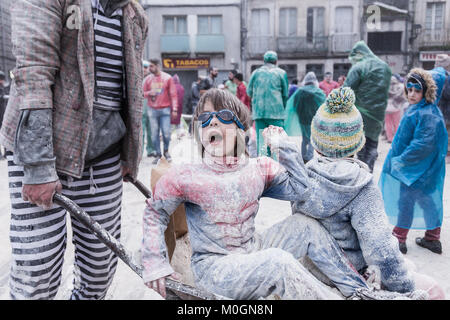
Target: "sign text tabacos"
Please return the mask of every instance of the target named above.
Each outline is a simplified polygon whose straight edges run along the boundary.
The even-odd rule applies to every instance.
[[[202,69],[209,68],[210,64],[210,59],[208,58],[164,58],[162,59],[163,63],[163,68],[166,69]]]

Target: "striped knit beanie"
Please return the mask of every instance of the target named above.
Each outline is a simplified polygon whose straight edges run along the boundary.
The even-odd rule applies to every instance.
[[[360,113],[354,104],[355,100],[355,96],[353,90],[347,86],[342,88],[334,89],[327,98],[325,103],[317,111],[311,123],[311,142],[314,148],[320,153],[325,156],[333,158],[342,158],[351,156],[361,150],[365,143],[365,137],[363,129],[363,121]]]

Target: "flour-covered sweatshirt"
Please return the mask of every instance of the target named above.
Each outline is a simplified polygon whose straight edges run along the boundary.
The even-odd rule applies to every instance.
[[[382,196],[370,172],[364,168],[365,164],[353,159],[332,159],[324,157],[319,157],[312,160],[306,165],[309,178],[309,199],[299,199],[292,204],[293,214],[304,214],[319,220],[337,241],[353,265],[359,270],[368,265],[374,265],[380,268],[382,282],[387,290],[399,292],[409,292],[414,290],[414,284],[411,273],[407,269],[404,258],[398,249],[398,242],[392,235],[384,209]]]
[[[148,199],[144,214],[142,259],[144,283],[172,274],[173,270],[168,262],[164,235],[170,216],[179,205],[184,201],[192,251],[191,265],[195,280],[200,279],[204,271],[214,262],[214,258],[233,253],[245,253],[250,251],[255,240],[255,219],[259,206],[259,198],[266,197],[291,201],[308,197],[308,180],[302,158],[297,146],[289,142],[282,142],[279,149],[279,163],[267,157],[252,158],[244,157],[235,160],[230,164],[225,164],[222,159],[212,158],[206,154],[201,163],[174,166],[156,183],[153,199]]]

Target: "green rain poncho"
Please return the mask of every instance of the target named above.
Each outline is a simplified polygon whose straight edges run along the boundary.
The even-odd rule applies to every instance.
[[[289,84],[287,75],[285,71],[279,68],[273,63],[266,62],[263,66],[254,71],[247,87],[247,93],[252,102],[252,117],[254,120],[261,119],[284,119],[285,106],[288,98],[288,88]]]
[[[285,130],[289,136],[300,136],[310,139],[311,131],[311,122],[318,109],[326,101],[326,96],[322,90],[317,85],[317,79],[312,71],[305,76],[305,85],[297,90],[289,99],[286,107]]]
[[[349,72],[344,85],[352,88],[355,93],[356,97],[355,105],[360,112],[363,118],[365,135],[372,140],[377,141],[382,130],[385,116],[392,72],[387,64],[376,56],[365,43],[364,41],[359,41],[354,46],[349,56],[350,61],[353,65]]]

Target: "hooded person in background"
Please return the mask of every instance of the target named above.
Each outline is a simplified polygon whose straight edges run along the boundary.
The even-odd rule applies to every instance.
[[[123,177],[129,174],[135,180],[142,155],[142,111],[143,51],[148,29],[148,22],[144,9],[135,1],[79,0],[63,1],[17,0],[11,3],[12,46],[16,61],[10,95],[0,135],[0,143],[7,148],[10,196],[11,200],[10,239],[12,250],[9,287],[11,299],[53,299],[57,293],[60,283],[67,238],[66,210],[53,203],[53,195],[60,192],[79,205],[116,239],[120,240]],[[104,299],[113,279],[117,264],[117,256],[78,221],[72,217],[71,225],[75,250],[74,283],[70,299]]]
[[[404,115],[384,163],[380,178],[379,185],[383,195],[385,210],[395,228],[392,232],[398,239],[400,249],[402,253],[407,254],[406,240],[409,229],[425,229],[425,237],[416,238],[416,244],[439,254],[442,253],[440,234],[443,217],[443,197],[445,173],[445,157],[447,152],[448,136],[442,114],[437,106],[445,79],[445,72],[441,67],[429,72],[419,68],[415,68],[410,71],[406,78],[405,88],[410,106]]]
[[[437,68],[442,67],[445,71],[446,81],[442,92],[441,99],[438,106],[443,114],[444,119],[446,124],[446,128],[449,135],[449,142],[447,154],[447,163],[450,163],[450,56],[447,54],[439,54],[437,58],[435,67]]]
[[[254,71],[251,76],[247,89],[247,95],[251,98],[252,112],[252,119],[255,120],[255,126],[257,137],[257,155],[270,155],[270,150],[264,146],[262,135],[263,130],[271,125],[275,126],[284,127],[285,108],[288,98],[288,90],[289,84],[286,72],[280,68],[276,66],[278,59],[277,53],[273,51],[267,51],[264,55],[264,65]]]
[[[388,104],[386,109],[385,118],[385,131],[387,140],[390,144],[394,137],[400,122],[403,113],[408,106],[408,102],[405,95],[404,90],[404,84],[399,80],[399,76],[391,76],[391,82],[389,92]]]
[[[310,142],[311,130],[311,122],[319,107],[325,102],[326,96],[324,92],[318,87],[318,81],[314,72],[309,72],[306,75],[301,86],[287,102],[285,124],[285,129],[289,136],[302,136],[302,155],[305,163],[312,159],[314,154],[314,150]]]
[[[382,132],[392,73],[388,65],[376,56],[363,41],[359,41],[354,46],[349,56],[352,66],[344,83],[344,87],[351,87],[355,93],[356,99],[355,105],[361,113],[364,123],[364,130],[366,139],[366,143],[364,147],[358,154],[358,159],[366,163],[372,172],[378,155],[377,149],[379,136]]]

